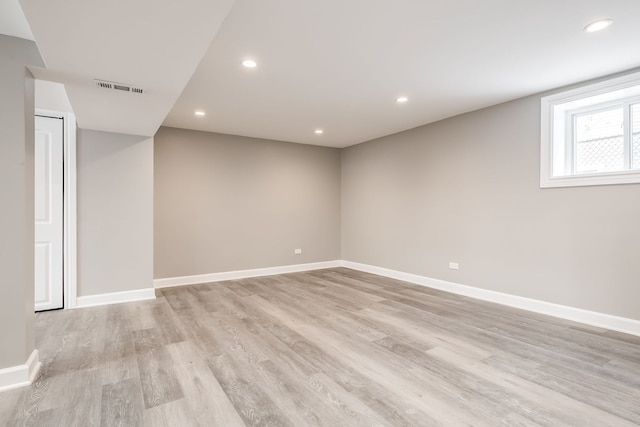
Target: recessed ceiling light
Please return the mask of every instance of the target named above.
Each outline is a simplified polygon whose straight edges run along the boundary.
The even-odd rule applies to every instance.
[[[322,134],[325,132],[321,129],[316,129],[314,133],[317,134]]]
[[[608,27],[613,23],[613,19],[603,19],[601,20],[595,21],[591,23],[584,27],[584,31],[589,32],[595,32],[600,31]]]
[[[258,65],[257,64],[254,60],[244,60],[242,63],[243,66],[247,68],[254,68]]]
[[[206,113],[203,111],[197,110],[199,111],[195,111],[195,115],[198,116],[203,117],[201,116],[205,116]]]
[[[399,96],[396,100],[396,102],[400,103],[404,103],[408,101],[408,98],[404,96],[400,97]]]

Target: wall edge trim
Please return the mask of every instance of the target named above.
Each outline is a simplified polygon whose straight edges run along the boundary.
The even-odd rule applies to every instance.
[[[633,335],[640,336],[640,321],[633,319],[577,308],[509,294],[446,281],[371,265],[342,260],[342,266],[348,268],[378,275],[444,291],[477,299],[550,316]]]
[[[81,308],[105,305],[139,301],[156,299],[154,288],[145,288],[136,290],[117,292],[83,296],[78,297],[75,308]]]
[[[36,379],[41,367],[41,363],[39,359],[39,353],[37,349],[34,349],[25,364],[19,365],[12,367],[0,369],[0,392],[14,389],[30,385]]]
[[[272,267],[222,272],[205,274],[154,279],[153,283],[155,289],[170,287],[207,283],[256,277],[299,272],[338,267],[342,266],[343,261],[339,260],[328,261]]]

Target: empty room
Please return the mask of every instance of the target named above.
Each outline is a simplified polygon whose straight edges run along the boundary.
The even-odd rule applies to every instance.
[[[640,426],[640,16],[640,2],[632,0],[341,1],[247,0],[123,1],[3,0],[0,5],[0,380],[0,426]]]

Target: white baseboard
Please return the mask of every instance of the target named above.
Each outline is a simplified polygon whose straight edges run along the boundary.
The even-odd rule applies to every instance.
[[[36,377],[41,367],[38,350],[34,349],[25,364],[3,369],[0,369],[0,392],[30,385]]]
[[[338,267],[342,265],[342,261],[338,260],[330,261],[282,266],[225,272],[178,277],[155,279],[154,284],[155,289],[160,288],[180,286],[214,282],[264,276],[299,272]]]
[[[634,335],[640,336],[640,321],[582,309],[537,300],[489,290],[426,277],[379,267],[347,261],[342,261],[342,266],[353,269],[420,285],[481,300],[492,302],[512,307],[604,328]]]
[[[155,299],[155,290],[152,288],[146,288],[137,290],[109,293],[86,296],[81,296],[77,298],[76,308],[80,308],[105,305],[112,304],[148,300]]]
[[[547,302],[455,283],[426,277],[385,268],[342,260],[333,261],[234,271],[178,277],[155,279],[153,283],[156,289],[161,288],[231,280],[306,271],[329,268],[344,267],[379,275],[465,296],[564,319],[635,335],[640,337],[640,321],[636,320],[572,307]]]

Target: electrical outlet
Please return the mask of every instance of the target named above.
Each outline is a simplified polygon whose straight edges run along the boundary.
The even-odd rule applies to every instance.
[[[302,254],[302,249],[294,249],[294,254],[299,255],[297,254]]]
[[[459,264],[455,262],[449,262],[449,269],[456,270],[460,269],[459,268]]]

